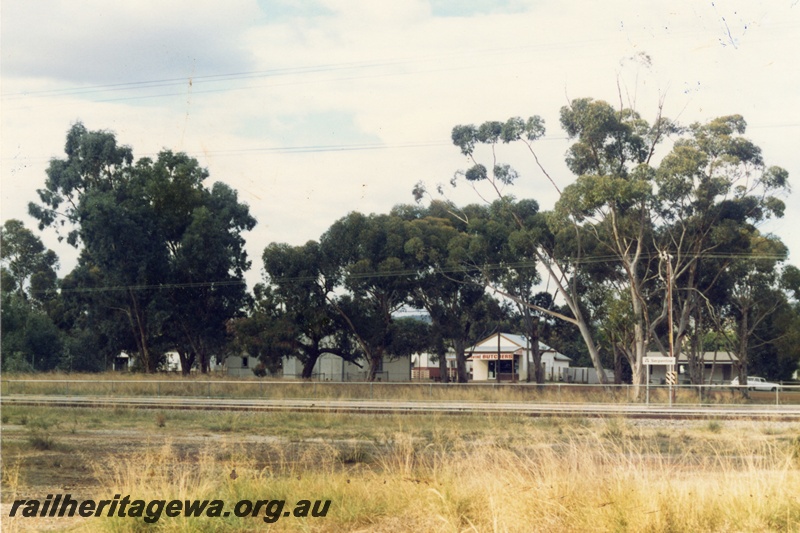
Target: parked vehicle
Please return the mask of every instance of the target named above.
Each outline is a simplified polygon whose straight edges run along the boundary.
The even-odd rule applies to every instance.
[[[781,385],[773,382],[766,381],[765,378],[754,376],[747,376],[747,386],[748,390],[769,391],[775,391],[781,387]],[[736,386],[740,385],[738,377],[731,380],[731,385]]]

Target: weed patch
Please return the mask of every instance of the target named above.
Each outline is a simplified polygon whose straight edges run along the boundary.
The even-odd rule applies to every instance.
[[[40,451],[54,450],[57,445],[56,440],[49,434],[39,431],[33,431],[28,435],[27,440],[28,444],[34,449]]]

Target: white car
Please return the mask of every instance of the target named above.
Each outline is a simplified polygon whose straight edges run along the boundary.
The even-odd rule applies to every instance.
[[[766,381],[764,378],[755,376],[747,376],[747,387],[749,390],[768,391],[774,391],[781,388],[781,385],[776,383]],[[739,386],[739,380],[737,376],[731,381],[731,385],[735,386]]]

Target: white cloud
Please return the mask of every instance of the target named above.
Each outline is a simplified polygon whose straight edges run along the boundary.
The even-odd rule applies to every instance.
[[[763,149],[768,162],[786,167],[794,180],[800,173],[800,159],[795,146],[800,73],[794,64],[800,50],[795,34],[800,22],[797,9],[787,2],[766,5],[741,2],[716,6],[681,1],[657,8],[634,2],[582,3],[555,2],[515,3],[498,12],[484,10],[480,3],[460,16],[435,17],[445,8],[422,2],[368,3],[330,0],[296,13],[275,3],[219,3],[60,2],[44,13],[39,3],[11,1],[3,5],[2,209],[4,217],[26,218],[25,205],[42,185],[48,157],[59,155],[70,123],[80,118],[92,129],[111,129],[139,155],[156,153],[162,147],[194,153],[211,172],[212,180],[224,180],[237,189],[260,222],[247,240],[256,278],[264,245],[274,240],[298,244],[318,237],[333,221],[351,210],[387,211],[396,203],[412,201],[410,191],[416,181],[446,182],[465,162],[448,140],[452,125],[536,114],[546,117],[550,139],[540,143],[539,156],[561,187],[572,179],[562,161],[567,145],[558,124],[558,109],[570,98],[586,96],[618,102],[618,77],[625,101],[634,101],[645,118],[652,119],[660,96],[666,94],[666,114],[686,122],[709,119],[721,114],[742,113],[752,126],[748,133]],[[151,80],[184,77],[175,86],[85,93],[79,96],[18,97],[14,93],[116,81]],[[516,195],[537,198],[546,209],[556,200],[553,190],[526,153],[510,150],[508,157],[522,172]],[[788,243],[796,264],[800,238],[787,229],[800,223],[800,201],[789,196],[786,221],[772,226]],[[273,149],[288,146],[365,144],[385,144],[389,149],[293,153]],[[193,67],[196,75],[246,73],[216,81],[199,77],[187,83]],[[455,197],[462,202],[479,201],[473,191],[458,189]],[[138,66],[130,69],[119,67],[127,49]],[[644,52],[653,60],[650,66],[628,59]]]
[[[110,2],[99,0],[36,2],[4,0],[2,29],[4,44],[2,54],[4,74],[38,77],[76,84],[106,84],[178,78],[204,74],[246,70],[249,66],[249,52],[240,46],[239,35],[261,14],[254,1],[240,0],[229,2],[221,10],[219,2],[205,1],[160,2],[153,0],[130,2]]]

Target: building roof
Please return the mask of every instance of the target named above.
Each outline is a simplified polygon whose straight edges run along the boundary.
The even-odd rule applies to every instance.
[[[739,359],[736,355],[726,351],[720,351],[716,352],[708,351],[702,354],[703,363],[710,364],[714,363],[717,364],[728,365],[738,361]],[[680,353],[677,358],[677,362],[680,364],[688,363],[688,355],[685,353]],[[660,352],[647,352],[646,356],[651,357],[659,357],[664,355]]]
[[[492,335],[486,338],[467,349],[467,354],[478,353],[476,354],[494,353],[498,353],[498,334],[499,336],[499,349],[500,353],[505,353],[522,354],[529,348],[530,344],[526,336],[518,334],[504,333],[500,332]],[[539,348],[541,353],[548,352],[552,352],[555,360],[571,361],[571,358],[558,352],[554,349],[540,341]]]

